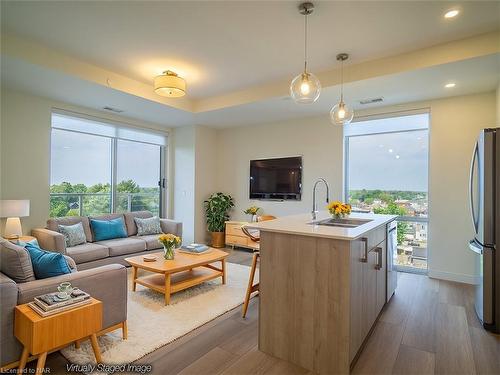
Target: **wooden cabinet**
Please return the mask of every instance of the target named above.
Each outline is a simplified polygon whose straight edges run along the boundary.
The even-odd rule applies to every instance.
[[[253,241],[245,235],[241,229],[242,226],[249,223],[245,222],[228,221],[226,224],[225,237],[225,241],[226,245],[234,246],[239,247],[249,248],[256,251],[259,247],[258,243]]]
[[[350,351],[350,360],[353,360],[370,331],[385,303],[386,293],[386,254],[385,227],[381,227],[369,232],[365,237],[351,242],[350,276],[351,292]]]

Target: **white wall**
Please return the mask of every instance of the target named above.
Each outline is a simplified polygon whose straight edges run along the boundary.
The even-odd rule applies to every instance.
[[[168,132],[168,128],[124,117],[67,104],[21,92],[9,90],[3,88],[1,92],[1,100],[0,177],[0,199],[30,199],[31,203],[30,212],[30,217],[22,219],[23,230],[27,235],[32,228],[44,226],[49,215],[50,147],[51,113],[53,108],[57,108],[89,115],[138,127],[159,130]],[[4,230],[3,222],[0,222],[0,233]]]
[[[233,196],[236,206],[232,214],[232,219],[239,220],[249,220],[242,211],[251,205],[257,205],[263,209],[260,214],[264,213],[277,216],[308,212],[312,211],[312,188],[315,180],[321,176],[329,182],[330,188],[330,199],[341,199],[342,193],[343,167],[342,160],[343,150],[342,129],[330,124],[328,116],[324,116],[255,126],[231,128],[218,131],[217,162],[218,166],[217,171],[218,189]],[[249,200],[249,161],[254,159],[290,156],[303,156],[302,200],[281,202]],[[322,185],[318,190],[318,209],[325,209],[325,192]]]
[[[174,192],[173,207],[174,217],[183,223],[183,241],[189,243],[194,241],[195,220],[194,216],[195,206],[195,164],[196,160],[195,155],[195,127],[190,126],[188,127],[181,127],[174,130],[172,139],[174,172]]]
[[[342,171],[343,161],[342,130],[330,124],[326,115],[321,117],[255,126],[225,129],[218,132],[218,188],[233,195],[236,201],[236,209],[232,216],[236,219],[246,219],[242,210],[252,204],[263,207],[265,213],[278,216],[311,211],[311,192],[313,181],[318,177],[325,177],[332,187],[331,198],[341,199],[343,175]],[[480,129],[495,125],[496,100],[494,92],[483,94],[451,98],[362,111],[358,115],[382,114],[397,111],[426,108],[430,109],[429,202],[430,209],[429,242],[429,274],[436,277],[468,282],[473,282],[473,255],[468,249],[468,241],[473,237],[469,216],[467,185],[471,150]],[[253,159],[292,155],[304,155],[303,188],[304,194],[301,202],[281,202],[249,201],[248,193],[249,160]]]

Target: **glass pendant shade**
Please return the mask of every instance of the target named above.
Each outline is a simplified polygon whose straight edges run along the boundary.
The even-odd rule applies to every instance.
[[[307,104],[315,102],[319,98],[321,90],[321,85],[319,80],[313,73],[303,72],[297,76],[293,79],[290,85],[290,94],[293,99],[296,103],[302,103]]]
[[[352,121],[354,114],[353,110],[350,108],[341,100],[339,103],[334,106],[330,112],[330,118],[332,123],[336,125],[343,125],[348,124]]]

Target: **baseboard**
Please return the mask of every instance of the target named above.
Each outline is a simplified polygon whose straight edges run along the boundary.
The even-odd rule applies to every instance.
[[[479,284],[480,280],[478,276],[472,275],[453,273],[448,272],[444,271],[428,269],[428,276],[432,278],[440,279],[444,280],[457,282],[469,284]]]

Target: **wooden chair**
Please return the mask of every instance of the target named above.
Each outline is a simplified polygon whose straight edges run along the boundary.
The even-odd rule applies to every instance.
[[[255,250],[253,254],[252,263],[248,285],[244,302],[243,306],[242,317],[245,319],[250,299],[252,293],[259,291],[259,283],[254,284],[255,271],[257,266],[257,262],[260,256],[259,250]],[[258,230],[253,230],[246,228],[244,225],[242,228],[243,233],[249,237],[252,241],[258,244],[260,241],[260,234]],[[266,215],[264,216],[259,216],[257,222],[264,221],[276,219],[276,217],[271,215]]]

